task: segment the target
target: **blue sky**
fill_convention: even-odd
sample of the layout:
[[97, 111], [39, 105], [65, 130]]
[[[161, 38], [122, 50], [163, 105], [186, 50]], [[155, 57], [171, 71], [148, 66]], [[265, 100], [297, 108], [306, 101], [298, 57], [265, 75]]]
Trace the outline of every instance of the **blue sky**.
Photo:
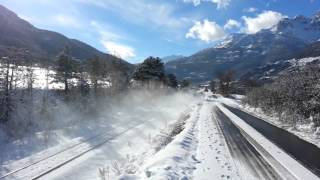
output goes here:
[[320, 0], [0, 0], [0, 3], [15, 12], [22, 18], [27, 20], [37, 27], [60, 32], [68, 37], [77, 39], [87, 43], [101, 51], [110, 53], [121, 57], [132, 63], [136, 63], [143, 60], [148, 56], [157, 56], [161, 57], [174, 54], [177, 55], [190, 55], [202, 49], [212, 46], [220, 41], [229, 34], [234, 32], [255, 33], [262, 29], [269, 28], [280, 20], [285, 17], [292, 17], [300, 14], [310, 16], [320, 10]]

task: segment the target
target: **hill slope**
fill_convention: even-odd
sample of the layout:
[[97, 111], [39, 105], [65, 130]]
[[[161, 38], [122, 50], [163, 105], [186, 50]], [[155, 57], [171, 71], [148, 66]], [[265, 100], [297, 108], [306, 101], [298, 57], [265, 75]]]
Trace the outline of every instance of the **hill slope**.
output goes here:
[[0, 50], [1, 56], [5, 56], [6, 52], [6, 48], [10, 47], [23, 48], [28, 49], [34, 58], [39, 58], [39, 59], [48, 57], [52, 59], [56, 57], [62, 50], [66, 45], [70, 47], [71, 55], [75, 58], [82, 60], [98, 55], [100, 56], [105, 54], [92, 47], [91, 46], [80, 41], [74, 39], [70, 39], [61, 34], [55, 32], [39, 29], [35, 27], [28, 22], [18, 17], [15, 13], [0, 5]]

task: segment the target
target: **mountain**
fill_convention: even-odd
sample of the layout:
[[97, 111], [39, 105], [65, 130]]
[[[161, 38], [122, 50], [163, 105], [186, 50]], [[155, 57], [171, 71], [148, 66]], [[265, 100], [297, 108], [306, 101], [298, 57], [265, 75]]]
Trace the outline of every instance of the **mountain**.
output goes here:
[[243, 34], [241, 33], [229, 35], [223, 42], [211, 48], [206, 49], [187, 57], [183, 58], [178, 61], [169, 62], [165, 64], [167, 72], [176, 74], [176, 76], [180, 79], [188, 78], [197, 83], [205, 82], [214, 78], [221, 72], [232, 68], [236, 73], [238, 79], [249, 72], [254, 73], [252, 70], [278, 61], [282, 61], [294, 58], [301, 55], [301, 52], [306, 52], [305, 48], [312, 42], [319, 40], [320, 36], [320, 15], [319, 13], [311, 17], [297, 16], [291, 19], [285, 18], [272, 28], [267, 30], [262, 30], [254, 34]]
[[313, 16], [311, 17], [307, 17], [300, 15], [293, 18], [294, 19], [286, 18], [282, 19], [272, 30], [276, 33], [281, 34], [286, 34], [286, 35], [298, 38], [306, 42], [313, 42], [319, 40], [320, 36], [320, 11]]
[[[90, 58], [97, 55], [102, 56], [109, 60], [119, 60], [119, 58], [101, 52], [87, 44], [80, 41], [74, 39], [70, 39], [63, 35], [58, 33], [46, 30], [39, 29], [35, 27], [28, 22], [18, 17], [15, 13], [0, 5], [0, 57], [4, 56], [8, 53], [7, 49], [11, 47], [28, 49], [31, 55], [36, 59], [41, 59], [46, 58], [55, 59], [57, 55], [61, 52], [66, 45], [69, 46], [71, 54], [75, 59], [84, 60]], [[124, 61], [122, 61], [128, 65], [130, 64]]]
[[241, 76], [241, 79], [252, 79], [257, 80], [261, 82], [269, 82], [276, 78], [281, 74], [285, 73], [292, 70], [293, 69], [297, 66], [303, 66], [307, 64], [319, 65], [320, 63], [320, 42], [316, 41], [306, 46], [295, 58], [286, 60], [280, 60], [272, 63], [268, 63], [265, 65], [254, 68], [245, 74]]
[[210, 80], [216, 77], [217, 74], [229, 69], [236, 71], [238, 77], [246, 73], [251, 69], [268, 63], [283, 59], [289, 59], [295, 57], [297, 52], [306, 46], [305, 42], [299, 39], [265, 30], [254, 34], [235, 34], [230, 36], [222, 43], [214, 47], [203, 50], [191, 56], [182, 59], [178, 61], [174, 61], [166, 63], [166, 71], [175, 74], [179, 79], [188, 78], [196, 82], [202, 82]]
[[171, 56], [166, 56], [162, 58], [161, 59], [163, 63], [167, 63], [171, 61], [177, 61], [185, 57], [181, 55], [169, 55]]
[[314, 42], [310, 44], [308, 44], [305, 48], [297, 57], [298, 58], [314, 57], [320, 56], [320, 41], [315, 41], [317, 42]]

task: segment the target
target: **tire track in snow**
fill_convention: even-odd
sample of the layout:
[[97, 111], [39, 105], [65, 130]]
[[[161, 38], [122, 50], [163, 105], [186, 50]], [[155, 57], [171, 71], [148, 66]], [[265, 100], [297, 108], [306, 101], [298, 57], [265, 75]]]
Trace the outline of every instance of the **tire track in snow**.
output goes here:
[[278, 146], [293, 157], [319, 177], [320, 177], [320, 164], [319, 159], [320, 149], [314, 145], [310, 143], [303, 140], [287, 131], [277, 127], [265, 121], [243, 111], [239, 109], [228, 106], [225, 105], [225, 109], [226, 108], [234, 114], [242, 119], [251, 126]]
[[250, 143], [246, 139], [241, 133], [239, 129], [233, 124], [229, 118], [216, 108], [215, 112], [217, 116], [218, 123], [223, 133], [230, 151], [240, 171], [242, 178], [247, 179], [262, 179], [269, 180], [278, 179], [282, 179], [278, 174], [272, 167]]

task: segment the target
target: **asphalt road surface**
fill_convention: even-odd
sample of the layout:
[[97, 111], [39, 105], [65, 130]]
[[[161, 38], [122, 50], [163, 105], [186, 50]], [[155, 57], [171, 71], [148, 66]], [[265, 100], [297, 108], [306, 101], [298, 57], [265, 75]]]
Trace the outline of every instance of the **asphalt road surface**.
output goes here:
[[303, 140], [291, 133], [275, 126], [247, 113], [235, 108], [225, 105], [226, 108], [236, 115], [242, 119], [251, 126], [264, 136], [270, 140], [303, 165], [309, 169], [320, 178], [320, 149], [316, 146], [304, 140]]
[[247, 140], [241, 133], [239, 129], [232, 123], [230, 119], [217, 108], [213, 110], [215, 110], [217, 115], [216, 122], [219, 126], [224, 136], [231, 154], [233, 158], [241, 169], [245, 171], [242, 175], [247, 173], [247, 177], [251, 179], [258, 179], [267, 180], [282, 179], [278, 174], [261, 155]]

